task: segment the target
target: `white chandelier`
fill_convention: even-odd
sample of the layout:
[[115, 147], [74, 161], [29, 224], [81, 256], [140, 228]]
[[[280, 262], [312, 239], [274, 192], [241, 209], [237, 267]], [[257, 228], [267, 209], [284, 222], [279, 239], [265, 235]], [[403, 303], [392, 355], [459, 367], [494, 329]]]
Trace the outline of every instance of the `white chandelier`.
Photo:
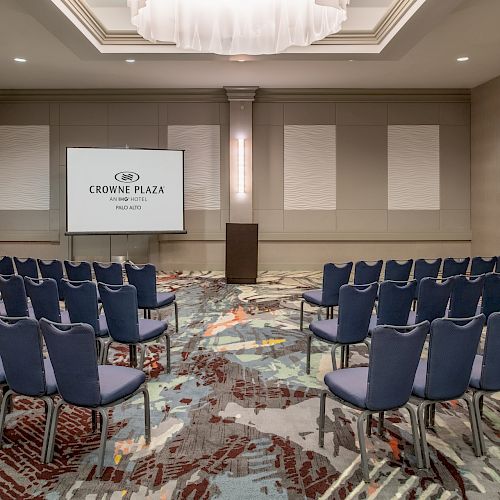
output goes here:
[[346, 8], [350, 0], [127, 0], [131, 13], [131, 20], [140, 35], [151, 42], [163, 42], [174, 43], [179, 49], [227, 55], [246, 54], [253, 55], [281, 53], [291, 46], [307, 46], [330, 35], [339, 31], [347, 17]]

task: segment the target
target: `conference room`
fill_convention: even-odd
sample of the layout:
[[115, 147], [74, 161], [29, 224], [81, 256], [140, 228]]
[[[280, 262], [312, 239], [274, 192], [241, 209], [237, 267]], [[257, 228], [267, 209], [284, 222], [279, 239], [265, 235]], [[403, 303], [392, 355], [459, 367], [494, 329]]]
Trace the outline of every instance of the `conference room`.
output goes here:
[[493, 0], [0, 0], [0, 499], [236, 499], [497, 498], [500, 490], [500, 195], [500, 2]]

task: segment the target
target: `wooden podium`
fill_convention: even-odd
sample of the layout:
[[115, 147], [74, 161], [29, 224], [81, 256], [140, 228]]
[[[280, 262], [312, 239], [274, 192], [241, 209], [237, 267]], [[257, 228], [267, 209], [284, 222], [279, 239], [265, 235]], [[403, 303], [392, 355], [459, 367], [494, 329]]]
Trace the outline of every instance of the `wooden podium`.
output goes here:
[[228, 223], [226, 225], [226, 280], [228, 284], [255, 284], [257, 277], [258, 247], [258, 224]]

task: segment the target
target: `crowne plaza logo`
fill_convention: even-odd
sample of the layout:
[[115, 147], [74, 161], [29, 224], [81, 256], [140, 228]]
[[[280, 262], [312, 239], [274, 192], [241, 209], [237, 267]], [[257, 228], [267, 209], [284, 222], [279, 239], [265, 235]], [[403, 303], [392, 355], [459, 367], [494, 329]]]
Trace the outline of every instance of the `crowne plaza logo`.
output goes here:
[[129, 171], [124, 171], [116, 174], [115, 177], [116, 180], [123, 183], [130, 183], [137, 182], [140, 178], [139, 174]]

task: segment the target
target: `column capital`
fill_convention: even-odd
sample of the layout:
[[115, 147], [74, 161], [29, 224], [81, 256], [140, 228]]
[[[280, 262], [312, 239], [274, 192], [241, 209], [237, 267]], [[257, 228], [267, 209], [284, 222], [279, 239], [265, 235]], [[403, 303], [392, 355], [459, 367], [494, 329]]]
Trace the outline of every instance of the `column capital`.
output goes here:
[[227, 95], [228, 101], [254, 101], [256, 92], [259, 87], [253, 86], [225, 86], [224, 89]]

